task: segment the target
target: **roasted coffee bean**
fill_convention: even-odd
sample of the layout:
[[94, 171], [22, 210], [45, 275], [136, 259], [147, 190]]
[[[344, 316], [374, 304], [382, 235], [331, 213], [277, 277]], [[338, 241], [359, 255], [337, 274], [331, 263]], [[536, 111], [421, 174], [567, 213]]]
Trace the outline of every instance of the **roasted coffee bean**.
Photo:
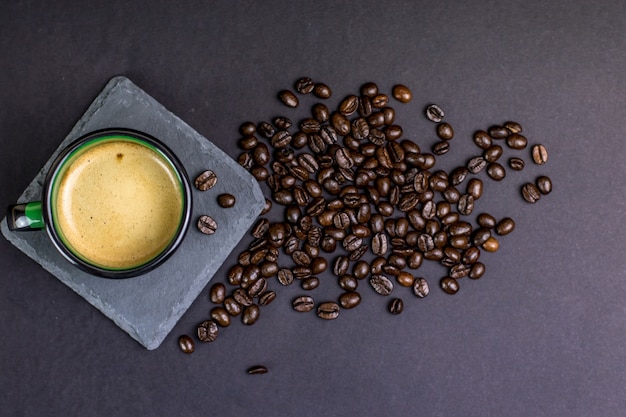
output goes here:
[[433, 145], [432, 150], [433, 154], [440, 156], [445, 154], [449, 152], [450, 148], [450, 144], [446, 141], [442, 140]]
[[472, 279], [477, 279], [481, 278], [484, 274], [486, 269], [484, 264], [480, 262], [477, 262], [472, 266], [468, 276]]
[[459, 249], [466, 249], [470, 244], [469, 236], [461, 235], [459, 236], [451, 236], [449, 239], [449, 244], [453, 247]]
[[385, 122], [384, 117], [384, 115], [382, 111], [378, 111], [371, 113], [367, 118], [367, 122], [371, 128], [378, 128], [384, 126]]
[[538, 201], [541, 197], [541, 194], [539, 189], [534, 184], [530, 183], [526, 183], [526, 184], [522, 186], [522, 195], [525, 201], [526, 201], [530, 203], [534, 203]]
[[268, 243], [274, 247], [279, 247], [283, 246], [287, 238], [288, 238], [286, 225], [283, 223], [271, 223], [268, 228], [267, 235]]
[[465, 167], [457, 167], [451, 171], [449, 175], [449, 179], [450, 183], [454, 186], [456, 186], [460, 184], [466, 179], [468, 174], [469, 174], [469, 170]]
[[522, 132], [522, 127], [519, 123], [512, 121], [508, 121], [503, 124], [503, 125], [509, 132], [513, 134]]
[[327, 148], [327, 144], [322, 138], [319, 134], [312, 134], [308, 136], [308, 145], [310, 150], [317, 154], [320, 154], [325, 152]]
[[251, 170], [252, 167], [254, 162], [250, 153], [248, 152], [242, 152], [238, 157], [237, 161], [240, 166], [247, 170]]
[[251, 304], [251, 305], [244, 308], [242, 315], [242, 323], [245, 325], [251, 325], [255, 323], [258, 319], [260, 315], [260, 310], [259, 306], [255, 304]]
[[477, 218], [477, 222], [480, 226], [485, 228], [492, 229], [496, 227], [497, 222], [495, 218], [495, 217], [490, 214], [486, 213], [480, 213]]
[[441, 139], [445, 141], [452, 139], [454, 136], [454, 131], [452, 127], [449, 123], [444, 122], [438, 124], [436, 130], [437, 136]]
[[475, 246], [471, 246], [464, 251], [462, 255], [462, 262], [466, 265], [471, 265], [478, 261], [479, 258], [481, 253], [479, 248]]
[[444, 251], [444, 257], [441, 261], [442, 266], [451, 267], [459, 263], [461, 259], [461, 255], [460, 251], [452, 247], [449, 246], [444, 248], [443, 253]]
[[401, 271], [396, 277], [396, 279], [399, 285], [406, 287], [411, 287], [415, 281], [415, 277], [410, 273], [405, 271]]
[[328, 108], [325, 104], [321, 103], [316, 103], [312, 108], [312, 114], [315, 119], [320, 123], [324, 123], [328, 121], [330, 117], [330, 112]]
[[264, 137], [267, 139], [271, 138], [274, 135], [275, 131], [274, 127], [269, 123], [265, 122], [261, 122], [257, 127], [257, 131]]
[[537, 164], [542, 165], [546, 163], [548, 159], [548, 153], [546, 147], [543, 145], [535, 145], [532, 149], [532, 157], [533, 161]]
[[325, 320], [331, 320], [335, 319], [339, 316], [340, 308], [338, 304], [334, 302], [323, 302], [318, 306], [317, 311], [317, 316]]
[[391, 314], [396, 315], [400, 314], [403, 312], [404, 306], [403, 300], [399, 298], [395, 298], [390, 301], [390, 302], [388, 306], [388, 309]]
[[359, 293], [354, 291], [345, 292], [339, 296], [339, 304], [345, 309], [351, 309], [359, 305], [361, 301], [361, 297]]
[[526, 137], [518, 133], [512, 133], [506, 138], [506, 142], [507, 144], [510, 148], [518, 150], [526, 148], [528, 142]]
[[[260, 266], [260, 272], [261, 276], [265, 278], [269, 278], [274, 276], [277, 274], [278, 270], [278, 265], [276, 261], [272, 261], [266, 260], [266, 261], [261, 263]], [[266, 259], [268, 258], [266, 254]], [[269, 248], [268, 251], [269, 253]]]
[[179, 349], [183, 352], [187, 354], [190, 354], [194, 352], [195, 348], [195, 344], [193, 340], [190, 336], [186, 335], [183, 335], [179, 337], [178, 342]]
[[294, 299], [292, 304], [293, 309], [298, 312], [307, 312], [311, 311], [315, 307], [315, 303], [313, 298], [309, 296], [301, 296]]
[[251, 136], [255, 134], [256, 132], [256, 125], [252, 122], [244, 122], [240, 127], [239, 129], [240, 133], [244, 136]]
[[470, 268], [469, 266], [462, 263], [458, 263], [450, 267], [449, 274], [451, 278], [456, 279], [460, 279], [465, 277], [469, 274]]
[[207, 215], [203, 215], [199, 217], [197, 224], [198, 229], [202, 234], [210, 235], [214, 234], [217, 230], [218, 225], [216, 221], [211, 217]]
[[288, 131], [284, 130], [279, 130], [271, 137], [270, 142], [271, 146], [277, 149], [281, 149], [286, 147], [290, 144], [292, 140], [292, 136]]
[[449, 234], [452, 236], [466, 235], [470, 235], [472, 232], [472, 226], [469, 222], [463, 221], [458, 221], [449, 225], [448, 230]]
[[346, 274], [349, 268], [350, 262], [348, 257], [344, 255], [342, 255], [335, 259], [333, 268], [333, 272], [336, 276], [340, 277]]
[[264, 306], [268, 305], [275, 300], [277, 294], [273, 291], [265, 291], [260, 297], [258, 302], [260, 306]]
[[267, 289], [268, 286], [267, 281], [265, 278], [261, 277], [256, 280], [249, 286], [247, 290], [250, 297], [254, 298], [259, 296], [259, 295], [264, 293]]
[[327, 99], [331, 97], [332, 93], [330, 87], [323, 83], [316, 83], [313, 90], [313, 94], [319, 98], [323, 99]]
[[347, 291], [353, 291], [357, 289], [358, 285], [358, 281], [355, 276], [349, 275], [342, 275], [339, 279], [338, 281], [339, 287]]
[[250, 170], [250, 172], [257, 181], [261, 182], [266, 180], [269, 176], [269, 171], [263, 166], [253, 166]]
[[255, 365], [257, 366], [250, 367], [247, 371], [247, 373], [253, 375], [260, 374], [264, 374], [268, 372], [268, 368], [262, 365]]
[[381, 109], [382, 108], [383, 108], [388, 104], [389, 98], [386, 94], [382, 93], [379, 93], [372, 97], [371, 98], [372, 107]]
[[216, 283], [211, 287], [210, 294], [210, 301], [216, 304], [220, 304], [223, 302], [226, 295], [226, 288], [224, 284], [220, 283]]
[[308, 77], [301, 77], [296, 81], [295, 86], [296, 91], [301, 94], [309, 94], [313, 91], [314, 85], [314, 83], [312, 79]]
[[505, 217], [500, 220], [497, 224], [495, 228], [496, 233], [501, 236], [506, 235], [510, 233], [514, 230], [515, 226], [515, 224], [514, 220], [508, 217]]
[[252, 158], [254, 163], [260, 166], [264, 166], [269, 162], [270, 158], [270, 153], [268, 147], [263, 143], [259, 143], [254, 149], [252, 153]]
[[412, 97], [412, 93], [410, 89], [406, 86], [401, 84], [398, 84], [393, 86], [392, 91], [392, 96], [397, 100], [403, 103], [407, 103], [411, 101]]
[[352, 271], [353, 276], [358, 279], [363, 279], [367, 277], [370, 273], [371, 268], [369, 263], [365, 261], [359, 261], [354, 264]]
[[359, 101], [358, 97], [354, 95], [349, 95], [340, 102], [339, 107], [339, 112], [345, 116], [349, 116], [356, 112], [358, 107]]
[[346, 236], [342, 243], [345, 250], [349, 252], [351, 252], [355, 250], [362, 245], [363, 242], [362, 239], [352, 234], [347, 236]]
[[227, 311], [224, 307], [216, 307], [211, 310], [210, 315], [212, 320], [222, 327], [228, 327], [231, 321], [230, 316]]
[[487, 175], [492, 179], [496, 181], [500, 181], [505, 178], [506, 174], [506, 171], [504, 167], [500, 164], [496, 162], [492, 162], [488, 164], [487, 169]]
[[479, 246], [483, 245], [491, 236], [491, 232], [489, 228], [480, 227], [475, 231], [473, 235], [472, 242], [474, 245]]
[[298, 99], [294, 93], [288, 90], [282, 90], [279, 94], [278, 96], [281, 102], [287, 106], [293, 108], [297, 107], [299, 103]]
[[441, 122], [444, 116], [444, 112], [440, 107], [435, 104], [432, 104], [426, 107], [426, 117], [431, 121], [437, 123]]
[[361, 141], [368, 137], [370, 133], [370, 126], [364, 117], [360, 117], [353, 120], [351, 124], [351, 132], [355, 140]]
[[273, 119], [273, 121], [274, 125], [279, 129], [285, 131], [290, 128], [293, 124], [293, 123], [289, 118], [282, 116], [278, 116]]
[[293, 261], [297, 265], [305, 266], [310, 265], [311, 261], [310, 257], [304, 252], [299, 250], [297, 250], [293, 252], [291, 256]]
[[277, 278], [280, 284], [284, 286], [287, 286], [292, 284], [294, 280], [293, 272], [290, 270], [286, 268], [282, 268], [278, 270], [277, 274]]
[[236, 202], [236, 197], [231, 194], [226, 193], [224, 194], [220, 194], [217, 199], [218, 203], [219, 206], [223, 208], [230, 208], [234, 206]]
[[219, 331], [218, 324], [211, 320], [206, 320], [198, 325], [197, 330], [197, 336], [200, 341], [205, 342], [211, 342], [215, 341], [218, 335]]
[[211, 170], [206, 170], [199, 175], [198, 175], [194, 181], [194, 184], [197, 189], [201, 191], [205, 191], [210, 189], [214, 187], [217, 182], [218, 178], [216, 174]]
[[245, 267], [243, 272], [240, 286], [243, 288], [247, 288], [255, 281], [260, 277], [260, 267], [256, 265], [249, 265]]
[[497, 145], [492, 145], [484, 151], [483, 154], [484, 159], [488, 162], [494, 162], [498, 160], [502, 154], [503, 153], [503, 149], [501, 146]]
[[239, 141], [240, 147], [244, 149], [245, 150], [250, 150], [254, 149], [257, 145], [258, 143], [258, 139], [254, 136], [245, 136]]
[[402, 136], [403, 132], [403, 130], [400, 125], [390, 124], [384, 129], [384, 132], [385, 136], [388, 141], [394, 141], [398, 139]]
[[508, 164], [510, 168], [516, 171], [520, 171], [524, 169], [525, 163], [523, 159], [517, 157], [513, 157], [508, 160]]
[[453, 278], [449, 277], [444, 277], [446, 278], [441, 279], [440, 284], [442, 290], [448, 294], [453, 294], [457, 293], [459, 289], [459, 285], [457, 281]]
[[477, 178], [473, 178], [468, 182], [466, 192], [467, 190], [467, 194], [471, 195], [474, 199], [475, 200], [480, 199], [483, 193], [483, 181]]
[[459, 199], [457, 208], [459, 213], [466, 216], [471, 214], [474, 208], [474, 198], [472, 195], [468, 194], [464, 194]]
[[377, 85], [373, 82], [368, 82], [363, 84], [360, 88], [360, 94], [367, 97], [372, 97], [378, 94], [379, 90]]
[[231, 285], [240, 285], [243, 273], [244, 267], [245, 266], [239, 265], [234, 265], [229, 271], [228, 276], [228, 280]]
[[428, 283], [426, 279], [419, 277], [421, 278], [416, 278], [413, 284], [413, 291], [415, 295], [419, 298], [425, 298], [429, 293], [429, 287]]
[[481, 247], [485, 250], [489, 252], [496, 252], [499, 248], [499, 244], [498, 240], [494, 237], [490, 237], [484, 241], [481, 245]]
[[235, 300], [233, 296], [227, 296], [224, 301], [223, 304], [224, 307], [230, 316], [237, 316], [242, 313], [241, 312], [242, 310], [242, 306]]
[[550, 178], [546, 176], [541, 176], [536, 179], [536, 185], [538, 189], [541, 193], [545, 195], [550, 193], [552, 190], [552, 182]]
[[379, 294], [385, 296], [389, 295], [393, 290], [393, 284], [391, 280], [385, 276], [381, 274], [375, 274], [371, 276], [369, 282], [373, 289]]
[[486, 132], [482, 130], [478, 130], [480, 131], [476, 131], [473, 135], [473, 140], [476, 145], [480, 148], [485, 150], [492, 146], [492, 139], [487, 132]]
[[388, 249], [388, 239], [386, 233], [376, 233], [372, 238], [371, 244], [372, 246], [372, 251], [375, 255], [379, 256], [383, 256], [387, 253]]
[[314, 276], [302, 280], [301, 284], [301, 288], [308, 291], [312, 290], [318, 287], [320, 282], [318, 278]]
[[376, 128], [372, 128], [368, 137], [368, 140], [372, 143], [378, 146], [381, 146], [385, 144], [386, 138], [385, 133], [381, 130]]
[[494, 139], [498, 140], [507, 138], [510, 132], [503, 126], [495, 125], [496, 126], [491, 126], [488, 130], [489, 136], [490, 136]]
[[483, 170], [486, 166], [487, 162], [481, 155], [477, 157], [472, 158], [468, 161], [467, 166], [468, 170], [473, 174], [477, 174]]

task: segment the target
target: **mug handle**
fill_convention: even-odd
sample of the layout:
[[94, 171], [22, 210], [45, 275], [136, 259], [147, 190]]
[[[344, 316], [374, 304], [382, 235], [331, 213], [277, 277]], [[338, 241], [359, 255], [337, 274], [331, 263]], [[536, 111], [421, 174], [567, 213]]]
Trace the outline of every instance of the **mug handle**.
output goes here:
[[14, 231], [37, 230], [41, 229], [45, 227], [43, 216], [42, 202], [30, 202], [28, 203], [18, 204], [9, 206], [7, 214], [7, 223], [9, 230]]

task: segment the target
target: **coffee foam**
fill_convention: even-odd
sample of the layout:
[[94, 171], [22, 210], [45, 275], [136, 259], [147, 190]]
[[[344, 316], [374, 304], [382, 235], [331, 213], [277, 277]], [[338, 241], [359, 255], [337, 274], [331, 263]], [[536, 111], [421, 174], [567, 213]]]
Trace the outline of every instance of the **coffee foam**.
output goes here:
[[180, 182], [171, 166], [153, 150], [140, 144], [116, 139], [94, 145], [77, 156], [60, 179], [54, 215], [58, 229], [67, 244], [80, 257], [95, 265], [111, 269], [129, 269], [150, 261], [165, 249], [177, 232], [183, 213], [183, 199]]

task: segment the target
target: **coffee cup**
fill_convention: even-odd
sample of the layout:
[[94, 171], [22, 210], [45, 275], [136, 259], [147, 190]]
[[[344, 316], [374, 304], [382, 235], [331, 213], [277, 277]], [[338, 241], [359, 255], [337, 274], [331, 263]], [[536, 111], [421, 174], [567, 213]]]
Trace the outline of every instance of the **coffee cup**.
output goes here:
[[127, 278], [144, 274], [162, 264], [180, 246], [190, 223], [192, 204], [191, 186], [183, 165], [169, 148], [156, 138], [135, 130], [114, 128], [96, 131], [83, 136], [64, 149], [52, 164], [45, 178], [42, 200], [13, 205], [8, 208], [7, 222], [10, 230], [16, 231], [45, 229], [56, 249], [72, 264], [91, 274], [107, 278]]

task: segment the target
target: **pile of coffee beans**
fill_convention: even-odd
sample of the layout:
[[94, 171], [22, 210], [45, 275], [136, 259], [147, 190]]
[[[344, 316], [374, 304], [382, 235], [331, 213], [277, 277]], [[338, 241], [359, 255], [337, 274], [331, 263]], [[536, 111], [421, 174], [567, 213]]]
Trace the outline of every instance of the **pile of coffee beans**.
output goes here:
[[[290, 301], [295, 312], [313, 312], [323, 320], [337, 320], [342, 310], [355, 308], [362, 302], [361, 288], [366, 285], [375, 293], [386, 297], [396, 293], [396, 285], [409, 288], [417, 300], [428, 296], [431, 286], [429, 279], [417, 273], [424, 261], [436, 262], [448, 269], [437, 285], [447, 294], [458, 293], [462, 278], [477, 280], [485, 274], [486, 266], [480, 260], [482, 251], [493, 252], [499, 250], [500, 238], [515, 230], [515, 221], [508, 217], [497, 219], [489, 213], [479, 213], [473, 218], [477, 202], [483, 195], [485, 184], [477, 175], [485, 169], [488, 179], [499, 182], [506, 178], [506, 169], [501, 160], [505, 146], [515, 153], [526, 149], [529, 141], [522, 133], [522, 125], [509, 121], [476, 131], [471, 138], [480, 151], [464, 164], [447, 172], [436, 167], [437, 158], [449, 152], [455, 135], [453, 126], [444, 120], [444, 110], [436, 104], [426, 106], [424, 114], [435, 126], [436, 143], [427, 151], [404, 135], [404, 129], [396, 123], [391, 98], [404, 105], [414, 98], [408, 86], [396, 84], [388, 96], [373, 82], [364, 83], [357, 92], [342, 99], [336, 109], [329, 109], [325, 103], [333, 94], [329, 85], [304, 77], [297, 80], [293, 89], [279, 91], [278, 99], [291, 110], [298, 108], [307, 94], [319, 99], [308, 114], [295, 122], [285, 116], [276, 117], [270, 122], [244, 122], [241, 127], [239, 163], [269, 190], [265, 208], [251, 232], [254, 239], [228, 272], [227, 285], [217, 282], [210, 288], [211, 309], [209, 318], [197, 327], [198, 339], [205, 342], [215, 341], [219, 327], [226, 327], [239, 315], [243, 323], [249, 325], [258, 321], [262, 307], [272, 302], [277, 295], [270, 285], [288, 286], [298, 282], [304, 292]], [[525, 201], [534, 203], [553, 188], [547, 175], [522, 185], [521, 194]], [[312, 293], [321, 285], [327, 285], [332, 273], [340, 292], [336, 299], [315, 300]], [[531, 160], [536, 164], [545, 164], [549, 158], [545, 146], [538, 144], [531, 147]], [[405, 301], [395, 296], [387, 305], [387, 311], [395, 315], [403, 313]], [[509, 169], [520, 171], [525, 167], [524, 156], [520, 154], [507, 160]], [[276, 206], [282, 206], [282, 221], [272, 222], [265, 215]], [[195, 182], [204, 188], [215, 180], [212, 175], [203, 173]], [[201, 219], [200, 230], [208, 234], [213, 227], [208, 219]], [[235, 200], [220, 196], [226, 206]]]

